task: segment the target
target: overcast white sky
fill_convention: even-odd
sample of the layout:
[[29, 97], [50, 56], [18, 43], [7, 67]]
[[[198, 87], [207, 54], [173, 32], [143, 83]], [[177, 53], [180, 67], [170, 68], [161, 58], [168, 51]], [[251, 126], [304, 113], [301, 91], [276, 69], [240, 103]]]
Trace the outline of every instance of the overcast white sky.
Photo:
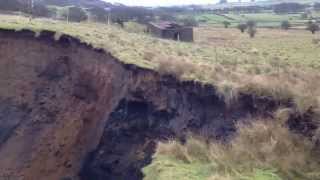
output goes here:
[[[104, 1], [111, 2], [116, 2], [132, 6], [136, 5], [141, 6], [164, 6], [177, 5], [196, 4], [211, 4], [216, 3], [220, 0], [106, 0]], [[236, 2], [239, 0], [229, 0], [231, 2], [233, 1]], [[247, 0], [242, 0], [245, 1]]]

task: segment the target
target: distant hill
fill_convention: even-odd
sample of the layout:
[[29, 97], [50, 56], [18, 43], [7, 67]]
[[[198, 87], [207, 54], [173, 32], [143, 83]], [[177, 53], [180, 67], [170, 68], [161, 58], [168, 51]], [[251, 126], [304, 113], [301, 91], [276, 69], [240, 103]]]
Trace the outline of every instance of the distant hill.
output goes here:
[[258, 4], [273, 4], [288, 3], [295, 3], [308, 4], [312, 4], [316, 2], [320, 2], [320, 0], [263, 0], [255, 2]]
[[264, 2], [269, 3], [267, 2], [272, 3], [284, 3], [288, 2], [303, 3], [309, 3], [320, 2], [319, 0], [262, 0], [257, 2]]
[[70, 5], [85, 7], [99, 7], [104, 8], [114, 6], [110, 3], [108, 3], [104, 1], [100, 0], [36, 0], [37, 2], [42, 3], [45, 5], [65, 6], [72, 6]]
[[258, 0], [260, 1], [252, 2], [244, 2], [240, 3], [238, 2], [233, 2], [222, 4], [218, 4], [202, 6], [204, 8], [215, 9], [219, 9], [236, 7], [243, 6], [243, 7], [248, 6], [269, 6], [282, 3], [295, 3], [308, 4], [312, 4], [318, 2], [320, 2], [320, 0]]

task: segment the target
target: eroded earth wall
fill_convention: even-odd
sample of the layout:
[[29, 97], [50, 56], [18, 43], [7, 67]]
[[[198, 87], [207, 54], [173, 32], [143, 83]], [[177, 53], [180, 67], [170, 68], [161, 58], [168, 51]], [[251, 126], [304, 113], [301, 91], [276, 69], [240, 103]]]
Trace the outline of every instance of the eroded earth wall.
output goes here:
[[208, 137], [222, 139], [234, 131], [234, 122], [248, 117], [261, 116], [268, 116], [267, 112], [277, 106], [274, 102], [263, 99], [255, 99], [247, 95], [241, 95], [238, 102], [229, 107], [225, 105], [223, 99], [216, 94], [214, 87], [193, 82], [181, 82], [170, 76], [163, 76], [153, 71], [122, 63], [115, 58], [111, 54], [100, 49], [95, 49], [74, 38], [64, 35], [59, 40], [55, 40], [53, 32], [45, 31], [36, 37], [33, 32], [26, 30], [17, 32], [9, 30], [0, 30], [0, 177], [8, 177], [19, 180], [44, 180], [76, 179], [91, 180], [137, 180], [142, 179], [141, 168], [150, 162], [157, 141], [178, 138], [182, 141], [190, 133], [200, 134]]

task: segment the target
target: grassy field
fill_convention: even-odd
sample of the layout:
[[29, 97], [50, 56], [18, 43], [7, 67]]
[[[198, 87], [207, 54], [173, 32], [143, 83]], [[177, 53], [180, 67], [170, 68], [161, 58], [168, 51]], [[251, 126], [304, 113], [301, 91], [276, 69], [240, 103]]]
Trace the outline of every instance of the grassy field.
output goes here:
[[[282, 21], [289, 21], [293, 26], [294, 27], [298, 27], [305, 26], [305, 25], [308, 21], [307, 19], [303, 19], [299, 13], [295, 14], [277, 14], [270, 12], [264, 12], [266, 13], [261, 13], [243, 14], [245, 13], [237, 14], [234, 13], [218, 15], [220, 14], [207, 13], [199, 14], [195, 15], [195, 18], [202, 24], [208, 24], [212, 26], [218, 27], [222, 27], [223, 26], [222, 22], [227, 21], [231, 23], [231, 26], [235, 26], [239, 24], [240, 23], [252, 20], [257, 22], [258, 27], [262, 27], [279, 28]], [[315, 19], [320, 17], [318, 12], [313, 12], [312, 15]]]
[[[250, 38], [247, 33], [242, 33], [236, 29], [230, 29], [207, 27], [195, 28], [195, 43], [185, 43], [159, 39], [143, 33], [137, 33], [130, 28], [136, 29], [133, 24], [124, 29], [114, 26], [89, 22], [77, 23], [69, 23], [44, 19], [35, 19], [30, 21], [25, 17], [0, 15], [0, 28], [20, 30], [26, 28], [41, 34], [42, 29], [57, 31], [57, 38], [62, 34], [68, 34], [78, 38], [82, 41], [107, 50], [124, 63], [135, 64], [141, 67], [152, 69], [161, 73], [173, 75], [183, 80], [193, 80], [214, 85], [219, 96], [224, 99], [227, 105], [237, 100], [239, 94], [244, 93], [271, 98], [280, 102], [292, 101], [294, 105], [290, 110], [291, 112], [303, 114], [311, 110], [315, 113], [308, 118], [315, 122], [320, 122], [320, 73], [320, 39], [319, 34], [313, 35], [309, 32], [304, 30], [291, 30], [287, 31], [276, 29], [272, 30], [258, 28], [258, 33], [255, 38]], [[208, 148], [206, 143], [190, 140], [186, 147], [176, 142], [160, 145], [154, 159], [153, 163], [144, 170], [147, 180], [185, 179], [214, 180], [310, 180], [319, 180], [319, 165], [312, 151], [314, 144], [291, 133], [283, 123], [285, 120], [275, 118], [273, 123], [259, 123], [246, 127], [240, 125], [238, 136], [232, 141], [229, 147], [212, 142]]]
[[[185, 180], [201, 180], [320, 180], [320, 163], [318, 159], [319, 153], [315, 151], [317, 147], [316, 142], [289, 131], [286, 124], [289, 112], [305, 113], [312, 107], [316, 114], [311, 118], [314, 123], [318, 124], [320, 120], [318, 85], [316, 78], [320, 67], [319, 35], [314, 35], [304, 30], [291, 30], [287, 31], [276, 29], [258, 29], [258, 35], [253, 39], [249, 38], [247, 34], [232, 28], [228, 29], [207, 27], [202, 27], [195, 30], [197, 44], [209, 47], [214, 53], [216, 72], [215, 77], [221, 75], [219, 82], [226, 101], [232, 102], [240, 89], [228, 88], [237, 86], [240, 81], [244, 84], [254, 82], [253, 88], [259, 87], [255, 93], [263, 91], [260, 87], [264, 87], [274, 98], [284, 98], [293, 95], [296, 107], [292, 109], [280, 109], [274, 114], [274, 118], [269, 120], [247, 120], [253, 124], [239, 124], [237, 134], [229, 144], [224, 144], [191, 137], [185, 145], [175, 141], [159, 143], [153, 162], [148, 166], [144, 170], [146, 180], [164, 180], [168, 179]], [[298, 89], [305, 94], [293, 92]], [[316, 135], [312, 139], [316, 139], [320, 137]], [[238, 79], [234, 82], [233, 78]], [[201, 54], [205, 54], [204, 50]]]
[[[320, 58], [320, 44], [318, 35], [313, 35], [309, 32], [300, 30], [285, 31], [279, 30], [259, 29], [256, 38], [249, 38], [247, 34], [241, 34], [237, 29], [209, 28], [199, 28], [195, 30], [195, 43], [184, 43], [154, 38], [147, 34], [139, 33], [130, 33], [115, 26], [109, 26], [102, 24], [85, 22], [81, 23], [69, 23], [44, 19], [35, 19], [30, 22], [27, 18], [15, 16], [0, 16], [0, 27], [3, 28], [19, 30], [25, 28], [32, 29], [38, 32], [45, 29], [56, 31], [60, 34], [65, 33], [77, 37], [83, 41], [91, 44], [96, 47], [104, 48], [125, 63], [135, 64], [139, 66], [164, 72], [174, 74], [183, 79], [195, 80], [206, 83], [210, 83], [222, 89], [232, 89], [232, 94], [242, 92], [256, 93], [260, 95], [273, 96], [280, 99], [292, 97], [309, 95], [313, 97], [320, 95], [320, 87], [317, 80], [320, 76], [317, 72], [320, 67], [319, 56]], [[221, 91], [222, 96], [229, 97], [231, 92], [227, 92]]]
[[204, 44], [214, 48], [224, 47], [226, 52], [222, 51], [216, 52], [219, 53], [229, 55], [238, 59], [247, 59], [254, 58], [256, 64], [262, 63], [265, 61], [270, 64], [273, 58], [279, 59], [278, 62], [284, 65], [302, 66], [309, 67], [320, 68], [320, 60], [319, 62], [320, 54], [316, 51], [319, 51], [319, 45], [312, 41], [320, 37], [319, 35], [313, 35], [309, 32], [305, 30], [291, 30], [287, 31], [274, 29], [258, 29], [258, 32], [255, 38], [249, 38], [247, 33], [242, 33], [238, 30], [232, 28], [228, 29], [216, 28], [198, 28], [196, 31], [196, 40], [198, 44]]

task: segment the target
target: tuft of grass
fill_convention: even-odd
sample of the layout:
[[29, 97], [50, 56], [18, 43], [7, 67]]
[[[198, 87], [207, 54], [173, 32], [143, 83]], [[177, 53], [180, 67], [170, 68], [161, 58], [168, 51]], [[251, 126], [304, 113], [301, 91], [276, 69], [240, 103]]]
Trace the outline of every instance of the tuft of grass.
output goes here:
[[126, 22], [124, 26], [124, 30], [130, 33], [145, 33], [147, 28], [146, 26], [135, 22], [129, 21], [130, 22]]
[[320, 178], [320, 167], [319, 152], [315, 150], [316, 144], [312, 141], [299, 135], [293, 133], [285, 126], [285, 122], [277, 119], [286, 119], [291, 110], [287, 109], [282, 109], [277, 112], [275, 120], [268, 119], [256, 120], [250, 120], [250, 123], [246, 122], [239, 123], [237, 126], [238, 131], [230, 142], [226, 144], [218, 142], [207, 143], [207, 141], [199, 138], [190, 137], [185, 145], [172, 141], [168, 143], [160, 143], [154, 156], [153, 163], [145, 168], [144, 171], [147, 180], [154, 178], [156, 180], [188, 179], [189, 176], [194, 179], [211, 180], [285, 180], [289, 179], [295, 180], [306, 179], [315, 180]]
[[175, 141], [170, 141], [166, 143], [162, 143], [160, 142], [157, 147], [157, 154], [161, 155], [170, 156], [171, 156], [176, 159], [187, 163], [190, 163], [190, 160], [189, 160], [187, 155], [186, 148], [181, 144]]
[[294, 97], [294, 101], [296, 112], [297, 112], [301, 115], [302, 115], [308, 112], [308, 111], [312, 111], [313, 109], [317, 109], [319, 105], [318, 106], [318, 102], [317, 98], [308, 96], [296, 96]]
[[212, 170], [213, 170], [212, 166], [209, 164], [205, 164], [197, 162], [191, 163], [186, 163], [182, 161], [176, 159], [169, 156], [163, 156], [159, 155], [153, 162], [152, 164], [147, 167], [143, 169], [143, 171], [145, 175], [144, 180], [203, 180], [207, 179], [210, 175]]
[[276, 78], [266, 78], [262, 76], [256, 76], [246, 83], [243, 84], [240, 91], [245, 93], [247, 94], [251, 94], [260, 97], [270, 97], [277, 101], [282, 102], [288, 102], [294, 95], [287, 83]]
[[217, 87], [218, 87], [217, 90], [218, 94], [224, 101], [227, 107], [229, 107], [234, 103], [237, 101], [239, 94], [238, 90], [235, 85], [234, 85], [230, 82], [226, 81], [222, 81], [224, 82], [219, 83]]
[[317, 160], [314, 160], [314, 144], [306, 138], [296, 134], [291, 133], [288, 128], [282, 124], [275, 121], [267, 120], [257, 120], [248, 125], [242, 123], [238, 124], [238, 130], [237, 134], [228, 147], [223, 147], [226, 151], [221, 155], [219, 152], [217, 155], [215, 148], [218, 149], [222, 147], [216, 146], [215, 145], [212, 151], [213, 157], [222, 163], [222, 168], [231, 171], [236, 168], [239, 171], [252, 171], [253, 168], [276, 170], [279, 175], [285, 179], [295, 179], [299, 177], [303, 177], [307, 178], [310, 172], [316, 172], [320, 167]]
[[182, 59], [172, 58], [174, 57], [161, 56], [163, 57], [158, 58], [157, 61], [158, 62], [157, 71], [162, 74], [167, 75], [172, 75], [180, 79], [184, 77], [183, 76], [187, 75], [193, 72], [197, 69], [197, 67], [196, 65]]

